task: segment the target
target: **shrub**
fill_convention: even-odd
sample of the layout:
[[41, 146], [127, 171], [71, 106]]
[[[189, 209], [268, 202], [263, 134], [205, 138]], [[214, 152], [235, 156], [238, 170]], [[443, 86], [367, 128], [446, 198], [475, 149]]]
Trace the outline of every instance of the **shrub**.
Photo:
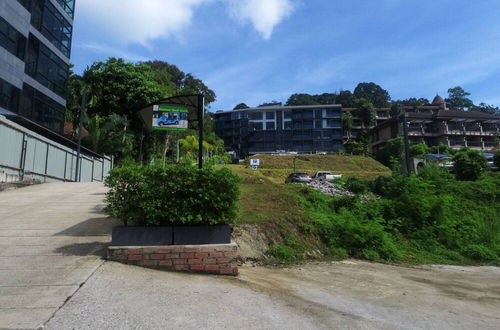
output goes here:
[[464, 254], [469, 257], [475, 260], [482, 261], [491, 261], [498, 260], [498, 256], [492, 251], [486, 247], [482, 245], [476, 244], [472, 245], [470, 245], [464, 250]]
[[477, 151], [473, 150], [463, 150], [458, 153], [453, 157], [454, 165], [454, 169], [457, 179], [465, 181], [474, 181], [478, 179], [487, 167], [487, 162], [485, 157]]
[[296, 260], [295, 251], [291, 248], [287, 246], [281, 245], [275, 245], [268, 250], [267, 253], [282, 263], [290, 263], [295, 261]]
[[121, 219], [126, 224], [131, 221], [139, 225], [148, 226], [177, 225], [204, 225], [227, 224], [235, 221], [237, 210], [237, 202], [239, 195], [239, 178], [229, 170], [225, 168], [220, 169], [206, 168], [200, 170], [191, 166], [178, 166], [174, 165], [165, 167], [132, 165], [113, 169], [106, 181], [106, 186], [110, 188], [106, 198], [107, 204], [106, 209], [108, 213]]
[[429, 153], [429, 147], [424, 143], [420, 143], [418, 144], [412, 145], [410, 148], [410, 152], [412, 156], [416, 157], [417, 156], [421, 156]]
[[497, 150], [494, 154], [493, 163], [494, 161], [494, 166], [498, 168], [500, 171], [500, 150]]
[[366, 180], [359, 179], [354, 177], [350, 177], [346, 180], [345, 184], [345, 188], [352, 192], [356, 194], [364, 194], [369, 192], [370, 190], [370, 181]]

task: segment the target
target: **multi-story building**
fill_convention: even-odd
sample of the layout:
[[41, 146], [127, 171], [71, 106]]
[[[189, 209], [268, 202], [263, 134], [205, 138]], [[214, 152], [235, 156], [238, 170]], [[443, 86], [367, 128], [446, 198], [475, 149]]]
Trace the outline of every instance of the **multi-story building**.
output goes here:
[[333, 153], [342, 147], [341, 105], [287, 106], [270, 106], [228, 111], [220, 111], [215, 114], [215, 125], [217, 134], [224, 140], [226, 148], [237, 152], [240, 157], [244, 157], [250, 154], [285, 152], [312, 153]]
[[[435, 146], [442, 143], [450, 147], [458, 149], [465, 147], [482, 150], [492, 150], [500, 147], [499, 143], [500, 131], [500, 116], [497, 116], [475, 111], [460, 111], [450, 110], [445, 101], [437, 95], [432, 104], [419, 107], [406, 107], [409, 140], [411, 144], [424, 143], [430, 146]], [[370, 137], [372, 151], [375, 152], [385, 144], [390, 139], [403, 135], [403, 126], [402, 115], [386, 120], [379, 124], [371, 130]]]
[[64, 126], [66, 98], [66, 88], [69, 70], [74, 6], [74, 0], [0, 0], [0, 113], [15, 121], [36, 124], [44, 128], [57, 133], [62, 133]]

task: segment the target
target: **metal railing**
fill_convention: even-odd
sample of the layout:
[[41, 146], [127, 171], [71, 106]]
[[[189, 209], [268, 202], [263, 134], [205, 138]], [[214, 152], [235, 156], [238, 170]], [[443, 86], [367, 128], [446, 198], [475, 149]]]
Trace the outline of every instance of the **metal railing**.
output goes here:
[[78, 175], [76, 165], [77, 154], [75, 150], [57, 143], [28, 130], [7, 120], [0, 116], [0, 171], [17, 176], [22, 180], [29, 178], [45, 182], [50, 181], [72, 182], [77, 181], [92, 182], [94, 181], [103, 182], [113, 165], [113, 161], [112, 157], [103, 156], [99, 157], [84, 154], [80, 155], [80, 160], [81, 166]]

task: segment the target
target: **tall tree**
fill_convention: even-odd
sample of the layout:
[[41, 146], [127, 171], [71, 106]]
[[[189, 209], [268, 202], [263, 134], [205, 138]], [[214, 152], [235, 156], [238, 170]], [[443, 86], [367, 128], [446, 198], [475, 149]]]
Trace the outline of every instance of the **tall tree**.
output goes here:
[[406, 106], [418, 107], [426, 105], [430, 103], [428, 99], [424, 98], [407, 98], [409, 99], [399, 100], [394, 102], [394, 103], [398, 103], [403, 105]]
[[356, 111], [356, 115], [360, 120], [364, 128], [367, 128], [375, 124], [376, 116], [376, 112], [374, 106], [369, 100], [362, 98], [361, 99], [357, 99], [355, 102]]
[[289, 98], [286, 103], [287, 106], [291, 106], [310, 105], [315, 105], [319, 104], [312, 95], [303, 93], [302, 94], [296, 93], [297, 94], [292, 94]]
[[337, 96], [335, 100], [336, 105], [337, 104], [341, 104], [341, 105], [346, 108], [350, 108], [354, 107], [354, 97], [352, 93], [348, 90], [341, 90]]
[[347, 133], [347, 140], [350, 140], [353, 123], [353, 118], [352, 114], [348, 111], [344, 112], [343, 112], [341, 120], [342, 120], [342, 126], [343, 130]]
[[391, 107], [390, 114], [391, 117], [395, 118], [397, 117], [404, 112], [404, 107], [401, 103], [397, 102], [398, 103], [394, 103]]
[[355, 89], [353, 94], [355, 98], [360, 99], [358, 98], [363, 98], [369, 101], [376, 107], [386, 107], [389, 103], [391, 99], [389, 93], [380, 86], [372, 82], [368, 83], [359, 83]]
[[450, 105], [452, 109], [464, 111], [474, 106], [473, 101], [468, 98], [467, 97], [471, 95], [471, 94], [465, 91], [462, 87], [458, 86], [456, 86], [456, 87], [448, 89], [448, 97], [445, 101]]

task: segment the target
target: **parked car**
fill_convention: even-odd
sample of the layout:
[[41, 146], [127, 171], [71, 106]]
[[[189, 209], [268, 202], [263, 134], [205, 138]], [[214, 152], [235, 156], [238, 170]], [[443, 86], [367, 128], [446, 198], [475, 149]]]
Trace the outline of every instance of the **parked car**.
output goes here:
[[453, 168], [454, 164], [454, 163], [451, 156], [442, 154], [425, 154], [424, 157], [433, 162], [438, 166], [444, 167], [447, 168]]
[[343, 176], [339, 174], [337, 175], [335, 175], [328, 171], [318, 171], [313, 177], [313, 179], [317, 180], [326, 181], [334, 181], [335, 179], [339, 179]]
[[163, 116], [159, 118], [157, 122], [158, 126], [179, 125], [179, 120], [177, 119], [169, 119]]
[[498, 170], [498, 169], [494, 164], [494, 154], [492, 153], [482, 153], [482, 155], [486, 158], [487, 162], [487, 169], [490, 170]]
[[312, 179], [311, 178], [307, 173], [303, 172], [297, 172], [290, 174], [286, 180], [285, 183], [307, 183], [311, 182]]

